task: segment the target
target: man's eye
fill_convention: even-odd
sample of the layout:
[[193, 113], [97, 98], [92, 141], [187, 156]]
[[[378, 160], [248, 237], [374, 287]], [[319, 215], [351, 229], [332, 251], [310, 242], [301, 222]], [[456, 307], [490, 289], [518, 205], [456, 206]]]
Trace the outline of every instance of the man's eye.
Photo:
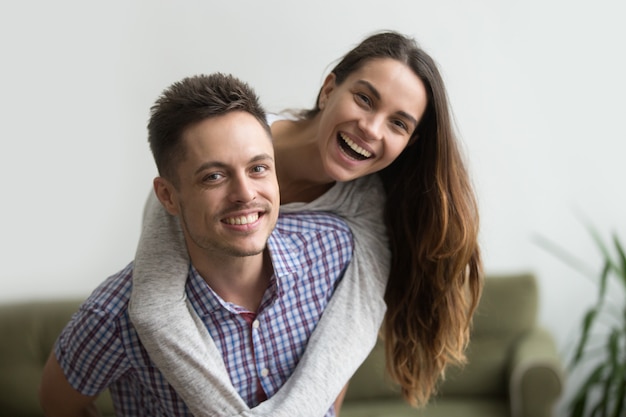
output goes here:
[[252, 172], [257, 173], [262, 173], [266, 171], [267, 169], [267, 167], [263, 165], [257, 165], [252, 168]]
[[219, 173], [212, 173], [207, 175], [206, 174], [203, 178], [203, 181], [206, 182], [212, 182], [220, 180], [222, 177], [223, 179], [223, 175]]

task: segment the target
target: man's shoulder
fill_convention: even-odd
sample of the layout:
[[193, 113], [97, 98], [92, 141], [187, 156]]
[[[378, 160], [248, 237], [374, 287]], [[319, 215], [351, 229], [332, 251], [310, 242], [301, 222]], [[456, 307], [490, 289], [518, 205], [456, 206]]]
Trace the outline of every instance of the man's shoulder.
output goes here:
[[115, 274], [110, 276], [105, 280], [94, 290], [80, 308], [99, 311], [113, 317], [117, 317], [126, 313], [132, 288], [133, 261], [124, 268]]

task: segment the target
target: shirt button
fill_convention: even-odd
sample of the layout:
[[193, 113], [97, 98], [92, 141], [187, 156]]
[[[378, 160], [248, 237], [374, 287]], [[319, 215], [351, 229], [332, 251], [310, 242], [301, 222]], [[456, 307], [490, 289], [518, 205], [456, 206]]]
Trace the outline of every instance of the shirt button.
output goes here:
[[254, 320], [252, 324], [252, 326], [254, 329], [258, 329], [260, 326], [260, 322], [258, 320]]
[[263, 377], [267, 377], [269, 374], [269, 370], [267, 368], [263, 368], [261, 371], [261, 376]]

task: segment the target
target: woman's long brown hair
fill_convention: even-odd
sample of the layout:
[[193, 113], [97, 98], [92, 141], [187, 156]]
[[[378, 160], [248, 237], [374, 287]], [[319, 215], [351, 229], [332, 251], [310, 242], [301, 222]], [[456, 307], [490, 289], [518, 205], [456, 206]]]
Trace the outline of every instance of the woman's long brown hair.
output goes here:
[[[444, 84], [435, 62], [414, 40], [395, 32], [384, 32], [370, 36], [343, 57], [333, 70], [338, 85], [367, 61], [377, 58], [391, 58], [407, 64], [423, 82], [427, 92], [428, 104], [409, 145], [392, 164], [380, 172], [387, 194], [385, 221], [388, 228], [392, 255], [391, 269], [385, 296], [387, 311], [384, 321], [384, 335], [387, 371], [393, 381], [399, 384], [405, 398], [411, 405], [424, 405], [435, 391], [449, 364], [462, 364], [466, 362], [465, 352], [469, 339], [471, 320], [482, 291], [482, 267], [478, 242], [479, 215], [472, 185], [455, 135]], [[320, 110], [316, 107], [302, 114], [307, 118], [313, 118]]]

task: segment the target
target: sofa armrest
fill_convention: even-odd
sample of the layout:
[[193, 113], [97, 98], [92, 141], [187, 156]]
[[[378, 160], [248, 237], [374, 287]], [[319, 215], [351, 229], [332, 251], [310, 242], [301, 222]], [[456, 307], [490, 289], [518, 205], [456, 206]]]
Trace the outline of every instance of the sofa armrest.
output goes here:
[[536, 327], [521, 338], [515, 346], [512, 356], [509, 371], [509, 390], [512, 417], [547, 417], [551, 416], [556, 402], [563, 390], [564, 380], [562, 362], [557, 352], [554, 340], [551, 334], [544, 329]]

